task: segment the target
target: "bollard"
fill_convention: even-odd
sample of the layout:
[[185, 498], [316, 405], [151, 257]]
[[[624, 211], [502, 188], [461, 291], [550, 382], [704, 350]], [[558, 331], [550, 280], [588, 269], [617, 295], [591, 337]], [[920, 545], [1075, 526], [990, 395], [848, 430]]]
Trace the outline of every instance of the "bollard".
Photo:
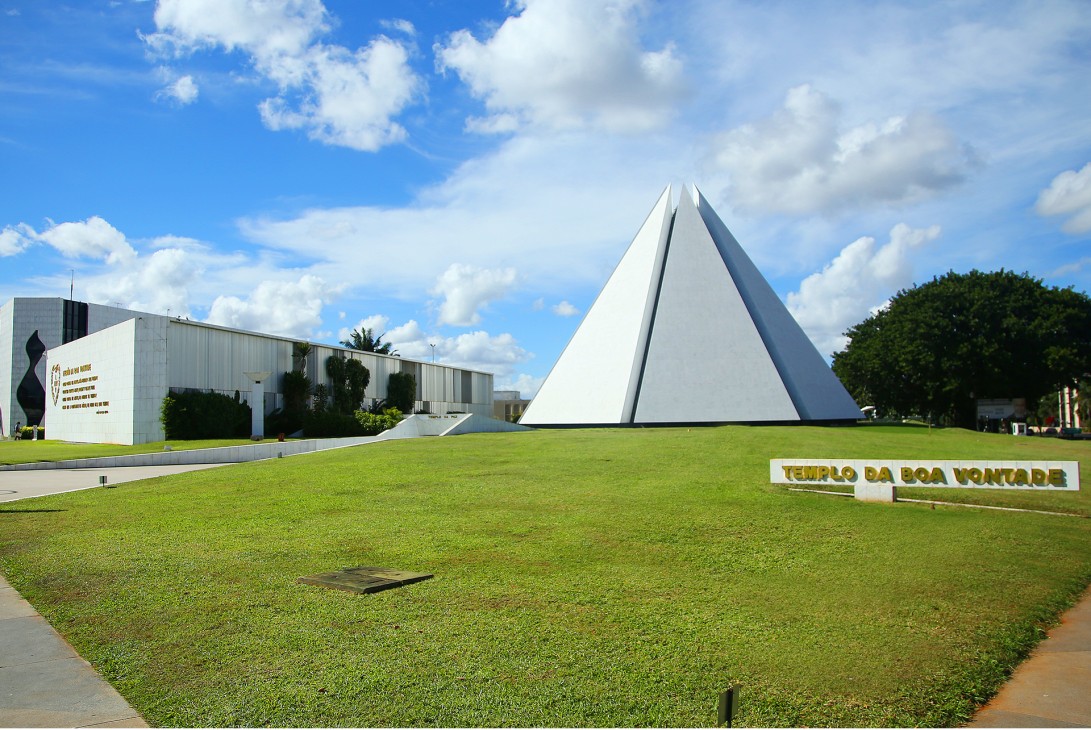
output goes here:
[[103, 475], [99, 475], [99, 486], [102, 487], [107, 487], [107, 476]]

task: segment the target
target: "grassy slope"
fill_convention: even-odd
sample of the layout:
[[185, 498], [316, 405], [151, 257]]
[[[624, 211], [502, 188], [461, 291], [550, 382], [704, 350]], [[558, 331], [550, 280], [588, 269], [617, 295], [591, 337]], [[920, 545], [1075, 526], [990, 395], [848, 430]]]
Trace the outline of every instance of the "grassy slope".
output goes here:
[[53, 461], [149, 453], [163, 451], [165, 445], [170, 445], [173, 450], [185, 450], [211, 448], [227, 446], [254, 445], [250, 439], [214, 439], [210, 440], [176, 441], [162, 441], [134, 445], [74, 443], [51, 440], [0, 441], [0, 465], [23, 463]]
[[[767, 483], [769, 457], [1031, 458], [1084, 459], [1091, 445], [907, 428], [728, 428], [564, 431], [404, 441], [240, 466], [20, 502], [0, 510], [0, 571], [155, 725], [521, 725], [714, 725], [717, 694], [730, 680], [743, 683], [741, 725], [933, 725], [958, 723], [1001, 682], [1042, 629], [1091, 579], [1091, 520], [917, 505], [871, 505], [834, 497], [793, 493]], [[435, 572], [434, 580], [365, 597], [296, 584], [297, 576], [353, 565], [376, 565]], [[1081, 494], [974, 493], [977, 498], [1032, 500], [1086, 514], [1090, 499]]]

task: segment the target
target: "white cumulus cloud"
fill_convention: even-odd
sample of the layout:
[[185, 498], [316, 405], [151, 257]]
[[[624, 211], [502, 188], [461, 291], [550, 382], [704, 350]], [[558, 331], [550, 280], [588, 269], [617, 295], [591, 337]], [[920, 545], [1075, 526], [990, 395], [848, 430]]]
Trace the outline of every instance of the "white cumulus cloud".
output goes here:
[[309, 337], [321, 324], [321, 310], [334, 293], [326, 282], [317, 276], [305, 274], [296, 281], [262, 281], [246, 300], [233, 296], [218, 296], [212, 304], [206, 322], [242, 329], [296, 337]]
[[311, 49], [300, 59], [305, 67], [301, 83], [283, 86], [280, 96], [263, 101], [260, 106], [262, 121], [272, 130], [305, 129], [311, 138], [325, 143], [366, 151], [374, 151], [388, 144], [403, 140], [407, 136], [404, 128], [392, 120], [418, 93], [422, 83], [408, 66], [408, 51], [405, 46], [384, 36], [353, 52], [343, 47], [319, 45]]
[[412, 22], [408, 20], [399, 18], [384, 20], [379, 22], [383, 27], [393, 31], [400, 32], [412, 37], [417, 35], [416, 29]]
[[[510, 333], [491, 335], [485, 331], [477, 331], [451, 336], [445, 336], [436, 332], [426, 332], [414, 318], [403, 324], [391, 327], [389, 318], [380, 314], [364, 318], [358, 326], [373, 328], [377, 333], [385, 331], [384, 341], [391, 343], [398, 354], [404, 358], [430, 362], [434, 354], [437, 363], [494, 373], [499, 377], [509, 378], [518, 364], [528, 360], [531, 356]], [[343, 329], [342, 333], [348, 334], [349, 329]]]
[[505, 296], [517, 280], [517, 274], [514, 268], [496, 269], [485, 269], [463, 264], [453, 264], [438, 277], [435, 285], [430, 292], [434, 296], [441, 296], [443, 299], [439, 306], [438, 323], [459, 326], [466, 326], [476, 324], [481, 320], [480, 311], [491, 301]]
[[728, 197], [741, 209], [764, 213], [813, 214], [876, 203], [904, 203], [917, 201], [960, 182], [973, 164], [973, 155], [937, 117], [922, 113], [891, 117], [882, 122], [842, 129], [840, 108], [832, 99], [804, 84], [788, 91], [783, 107], [768, 118], [730, 130], [716, 138], [715, 163], [729, 174]]
[[553, 306], [552, 310], [556, 315], [564, 317], [570, 317], [578, 315], [580, 312], [578, 308], [566, 301], [561, 301], [561, 302]]
[[1041, 192], [1036, 203], [1036, 211], [1042, 216], [1072, 216], [1061, 226], [1067, 233], [1078, 234], [1091, 232], [1091, 162], [1078, 171], [1068, 169], [1055, 177], [1048, 188]]
[[544, 377], [538, 377], [520, 373], [520, 374], [507, 377], [501, 380], [494, 378], [494, 386], [495, 390], [514, 390], [519, 392], [522, 398], [527, 399], [532, 399], [537, 393], [545, 379]]
[[[369, 152], [406, 138], [405, 129], [392, 119], [423, 91], [423, 81], [409, 68], [409, 46], [381, 35], [357, 50], [318, 41], [329, 30], [328, 13], [320, 0], [161, 0], [154, 16], [158, 32], [143, 37], [151, 50], [162, 55], [182, 56], [201, 49], [240, 50], [249, 55], [255, 69], [278, 86], [279, 94], [260, 103], [261, 120], [272, 130], [302, 129], [314, 140]], [[402, 33], [411, 31], [404, 23], [395, 25]]]
[[452, 338], [443, 338], [437, 345], [437, 356], [445, 364], [493, 373], [499, 377], [508, 377], [516, 366], [530, 359], [530, 354], [519, 345], [515, 337], [508, 333], [493, 336], [483, 330], [458, 335]]
[[570, 128], [588, 125], [614, 131], [640, 131], [658, 127], [668, 120], [674, 104], [682, 94], [682, 65], [670, 45], [655, 51], [645, 50], [640, 43], [638, 21], [645, 3], [635, 0], [608, 0], [599, 3], [579, 0], [516, 0], [513, 4], [519, 13], [506, 19], [490, 38], [479, 40], [469, 30], [459, 30], [434, 47], [439, 70], [453, 70], [485, 104], [492, 116], [488, 120], [470, 119], [469, 129], [485, 132], [513, 131], [518, 121], [553, 128]]
[[20, 253], [31, 245], [36, 233], [25, 224], [20, 224], [16, 226], [5, 226], [0, 233], [0, 256], [12, 256]]
[[181, 316], [189, 316], [189, 290], [202, 271], [201, 263], [184, 248], [160, 248], [149, 256], [136, 259], [105, 276], [95, 277], [86, 287], [88, 298], [93, 301], [110, 303], [117, 302], [130, 309]]
[[17, 246], [26, 247], [28, 241], [44, 243], [52, 247], [69, 259], [86, 258], [103, 260], [110, 264], [120, 264], [136, 258], [136, 252], [127, 240], [125, 235], [99, 216], [93, 216], [84, 221], [56, 223], [50, 222], [50, 227], [39, 233], [26, 224], [5, 228], [4, 238], [0, 238], [0, 251], [9, 246], [13, 247], [13, 253], [18, 252]]
[[222, 46], [227, 52], [239, 49], [255, 54], [260, 59], [299, 55], [319, 35], [328, 30], [326, 9], [320, 0], [159, 0], [153, 17], [159, 32], [145, 36], [145, 40], [154, 51], [184, 55], [198, 49]]
[[198, 86], [191, 75], [186, 75], [177, 79], [156, 93], [156, 99], [164, 99], [171, 100], [179, 105], [184, 106], [194, 103], [197, 99], [199, 95], [199, 90]]
[[844, 247], [838, 255], [819, 272], [812, 274], [802, 281], [798, 292], [789, 293], [787, 297], [788, 309], [822, 354], [827, 355], [843, 349], [847, 343], [844, 332], [884, 305], [895, 292], [914, 283], [911, 253], [939, 236], [939, 225], [917, 230], [901, 222], [891, 230], [889, 242], [879, 246], [873, 237], [862, 237]]

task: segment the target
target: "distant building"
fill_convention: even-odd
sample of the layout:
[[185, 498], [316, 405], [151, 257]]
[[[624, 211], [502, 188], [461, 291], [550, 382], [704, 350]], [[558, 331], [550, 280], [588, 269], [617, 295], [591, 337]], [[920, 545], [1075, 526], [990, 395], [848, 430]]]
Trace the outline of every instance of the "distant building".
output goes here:
[[0, 433], [11, 434], [17, 424], [46, 426], [49, 439], [130, 444], [161, 440], [165, 437], [159, 418], [161, 403], [168, 392], [188, 389], [211, 390], [250, 401], [254, 385], [245, 373], [264, 371], [273, 374], [261, 384], [266, 414], [284, 405], [281, 383], [283, 372], [304, 369], [315, 385], [329, 385], [324, 363], [333, 354], [362, 361], [372, 375], [365, 393], [365, 404], [385, 397], [389, 375], [396, 372], [414, 374], [417, 390], [414, 409], [433, 413], [464, 412], [489, 416], [492, 412], [493, 375], [486, 373], [312, 342], [306, 360], [294, 356], [297, 339], [245, 331], [176, 318], [61, 299], [17, 298], [0, 307]]
[[531, 401], [527, 399], [523, 399], [519, 391], [511, 390], [493, 391], [493, 418], [510, 422], [518, 422], [526, 408]]
[[798, 324], [699, 191], [683, 191], [676, 209], [673, 205], [670, 186], [663, 193], [519, 422], [532, 426], [693, 424], [702, 423], [802, 423], [853, 422], [863, 417], [861, 411]]
[[1078, 429], [1082, 429], [1080, 410], [1078, 406], [1080, 399], [1080, 394], [1078, 389], [1070, 386], [1066, 386], [1058, 392], [1058, 417], [1059, 425], [1063, 428]]

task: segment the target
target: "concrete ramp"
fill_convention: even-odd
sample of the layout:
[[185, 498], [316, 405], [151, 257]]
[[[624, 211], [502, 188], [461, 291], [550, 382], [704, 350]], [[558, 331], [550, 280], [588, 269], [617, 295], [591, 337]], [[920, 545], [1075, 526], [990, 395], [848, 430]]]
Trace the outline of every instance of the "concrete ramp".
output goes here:
[[394, 428], [375, 436], [311, 439], [284, 442], [270, 441], [249, 445], [159, 452], [47, 462], [32, 462], [0, 466], [0, 472], [64, 469], [92, 469], [131, 467], [160, 467], [203, 464], [228, 464], [278, 458], [398, 439], [437, 436], [534, 430], [527, 427], [474, 414], [453, 414], [440, 416], [417, 413], [406, 418]]
[[489, 433], [527, 431], [532, 430], [528, 427], [475, 414], [454, 414], [442, 415], [416, 414], [407, 417], [394, 428], [382, 434], [388, 439], [412, 438], [430, 436], [448, 436], [475, 433]]

